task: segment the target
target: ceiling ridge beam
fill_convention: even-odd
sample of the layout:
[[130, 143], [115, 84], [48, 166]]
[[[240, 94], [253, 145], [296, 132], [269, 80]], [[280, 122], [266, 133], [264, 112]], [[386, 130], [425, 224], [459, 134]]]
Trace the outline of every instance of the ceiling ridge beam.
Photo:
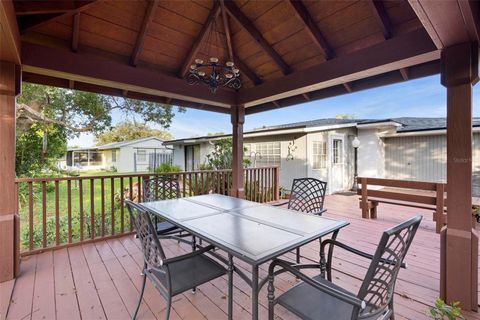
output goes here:
[[194, 57], [198, 52], [202, 43], [205, 39], [213, 23], [220, 13], [221, 9], [219, 2], [215, 2], [215, 4], [210, 13], [200, 32], [186, 57], [182, 66], [178, 74], [179, 78], [184, 78], [188, 71]]
[[80, 13], [76, 13], [78, 14], [73, 15], [72, 20], [72, 39], [71, 48], [73, 52], [77, 52], [78, 50], [79, 41], [80, 23]]
[[385, 40], [387, 40], [391, 38], [393, 34], [393, 28], [389, 17], [387, 13], [384, 5], [382, 1], [380, 0], [372, 0], [368, 1], [368, 3], [371, 8], [375, 19], [383, 34]]
[[135, 67], [137, 64], [145, 42], [145, 38], [150, 25], [152, 22], [158, 7], [158, 0], [149, 0], [147, 6], [142, 23], [141, 28], [137, 36], [136, 42], [130, 58], [130, 64]]
[[237, 6], [232, 0], [226, 0], [225, 3], [225, 7], [232, 18], [252, 37], [263, 50], [277, 65], [284, 74], [288, 74], [292, 71], [290, 67], [265, 39], [262, 35], [250, 20]]
[[88, 9], [93, 5], [102, 1], [96, 0], [90, 0], [86, 1], [81, 1], [82, 4], [76, 6], [76, 9], [63, 13], [58, 13], [37, 15], [23, 16], [19, 16], [18, 19], [20, 30], [22, 34], [33, 29], [54, 21], [63, 17], [71, 16], [82, 12]]
[[301, 0], [290, 0], [289, 2], [294, 10], [296, 14], [302, 21], [304, 25], [305, 29], [313, 40], [320, 48], [326, 60], [332, 59], [335, 55], [334, 51], [325, 38], [322, 33], [318, 26], [309, 13], [308, 10], [302, 2]]

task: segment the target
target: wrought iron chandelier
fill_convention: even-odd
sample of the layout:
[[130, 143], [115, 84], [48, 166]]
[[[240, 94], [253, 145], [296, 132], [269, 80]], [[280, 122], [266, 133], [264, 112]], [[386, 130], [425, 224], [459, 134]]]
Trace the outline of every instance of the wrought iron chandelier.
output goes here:
[[228, 61], [224, 64], [219, 63], [219, 59], [216, 57], [210, 57], [209, 61], [205, 62], [201, 59], [196, 59], [194, 64], [191, 65], [189, 73], [187, 77], [187, 82], [191, 85], [202, 83], [208, 86], [213, 94], [220, 86], [232, 88], [237, 90], [241, 87], [240, 70], [236, 67], [232, 61]]
[[[226, 87], [236, 90], [240, 89], [242, 84], [240, 78], [240, 71], [233, 62], [233, 55], [230, 51], [230, 61], [226, 61], [225, 63], [221, 63], [219, 58], [212, 54], [210, 52], [211, 47], [219, 48], [217, 40], [216, 18], [214, 18], [209, 28], [206, 44], [208, 45], [207, 51], [208, 61], [205, 61], [200, 58], [196, 58], [190, 67], [189, 72], [186, 78], [188, 84], [192, 85], [201, 84], [208, 86], [214, 95], [219, 87]], [[228, 23], [225, 18], [223, 23]]]

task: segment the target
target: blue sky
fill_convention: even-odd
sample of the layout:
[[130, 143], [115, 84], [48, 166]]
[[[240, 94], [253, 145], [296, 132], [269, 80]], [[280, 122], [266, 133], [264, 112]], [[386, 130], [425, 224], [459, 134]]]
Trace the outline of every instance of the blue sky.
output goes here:
[[[446, 117], [446, 89], [440, 85], [440, 77], [438, 75], [382, 87], [311, 102], [272, 111], [246, 116], [245, 130], [266, 126], [323, 118], [332, 118], [339, 114], [350, 114], [359, 119], [364, 118], [375, 119], [407, 116], [416, 117]], [[169, 130], [176, 138], [184, 138], [205, 135], [210, 132], [222, 132], [229, 133], [231, 129], [229, 115], [191, 109], [187, 109], [186, 113], [181, 113], [176, 115]], [[69, 141], [69, 145], [94, 146], [94, 137], [85, 134], [78, 138]], [[480, 90], [477, 86], [474, 90], [474, 116], [480, 116]], [[121, 115], [113, 115], [115, 123], [123, 120]]]

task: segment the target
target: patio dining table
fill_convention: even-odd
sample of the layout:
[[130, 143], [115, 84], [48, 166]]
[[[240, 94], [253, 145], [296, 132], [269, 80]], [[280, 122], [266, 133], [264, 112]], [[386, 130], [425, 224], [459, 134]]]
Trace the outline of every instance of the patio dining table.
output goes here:
[[[252, 287], [252, 319], [258, 319], [258, 294], [264, 281], [259, 281], [259, 266], [294, 249], [332, 233], [336, 236], [339, 230], [349, 223], [324, 217], [305, 214], [281, 208], [218, 194], [209, 194], [199, 196], [142, 203], [141, 205], [150, 212], [168, 221], [182, 229], [226, 252], [229, 258], [224, 261], [228, 264], [229, 277], [228, 292], [230, 298], [233, 293], [232, 273], [235, 272]], [[234, 266], [233, 257], [245, 262], [251, 266], [251, 278]], [[228, 317], [232, 320], [232, 299], [228, 299]]]

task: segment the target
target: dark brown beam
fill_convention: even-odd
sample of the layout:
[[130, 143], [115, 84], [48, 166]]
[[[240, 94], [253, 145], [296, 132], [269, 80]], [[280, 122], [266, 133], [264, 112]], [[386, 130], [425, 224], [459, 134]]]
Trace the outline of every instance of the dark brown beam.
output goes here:
[[19, 16], [17, 20], [21, 33], [24, 33], [33, 29], [54, 21], [63, 17], [70, 16], [80, 13], [90, 8], [94, 4], [99, 1], [95, 0], [91, 0], [89, 1], [81, 1], [77, 4], [75, 9], [62, 13], [53, 13], [36, 15], [24, 16]]
[[272, 101], [272, 103], [275, 107], [280, 108], [281, 107], [279, 103], [280, 102], [274, 101]]
[[19, 1], [14, 1], [14, 4], [16, 15], [20, 16], [23, 15], [53, 14], [58, 13], [64, 13], [68, 11], [76, 10], [83, 5], [87, 4], [92, 1], [81, 0], [79, 1], [69, 1], [65, 0], [57, 1], [28, 1], [23, 0]]
[[75, 87], [75, 81], [71, 80], [68, 80], [68, 88], [70, 89], [74, 89]]
[[404, 81], [405, 79], [405, 81], [409, 80], [409, 73], [407, 68], [402, 68], [400, 69], [399, 70], [399, 71]]
[[310, 101], [311, 100], [310, 96], [306, 93], [303, 93], [302, 95], [306, 101]]
[[252, 70], [239, 59], [239, 57], [234, 54], [233, 49], [233, 44], [231, 35], [229, 22], [225, 7], [224, 6], [224, 0], [220, 0], [221, 7], [222, 21], [223, 21], [227, 44], [229, 59], [235, 63], [241, 72], [243, 74], [253, 82], [255, 86], [262, 82], [260, 78], [256, 75], [254, 71]]
[[[375, 88], [382, 86], [398, 83], [401, 81], [397, 70], [386, 73], [355, 81], [355, 92]], [[440, 73], [440, 62], [437, 60], [409, 68], [410, 79], [416, 79]], [[343, 85], [338, 85], [310, 92], [309, 93], [310, 101], [314, 101], [337, 96], [343, 95], [347, 93]], [[277, 109], [279, 108], [271, 102], [261, 104], [246, 108], [246, 114], [252, 114]], [[285, 107], [294, 106], [305, 102], [303, 95], [296, 95], [283, 99], [280, 107], [284, 108]]]
[[121, 89], [133, 90], [153, 95], [164, 96], [201, 103], [226, 107], [235, 104], [236, 92], [229, 90], [218, 90], [214, 96], [202, 86], [189, 85], [182, 79], [164, 74], [149, 68], [133, 68], [127, 64], [102, 58], [91, 54], [81, 53], [74, 53], [67, 50], [22, 42], [22, 59], [24, 71], [56, 77], [66, 78], [72, 80]]
[[352, 84], [350, 82], [347, 82], [343, 83], [343, 85], [347, 92], [350, 93], [353, 91]]
[[141, 28], [137, 36], [136, 43], [133, 51], [130, 58], [130, 63], [132, 66], [136, 66], [138, 62], [139, 57], [144, 45], [146, 35], [150, 25], [155, 15], [156, 11], [158, 7], [158, 0], [149, 0], [144, 16]]
[[179, 77], [183, 78], [187, 73], [194, 58], [197, 54], [200, 48], [203, 41], [204, 41], [208, 34], [212, 24], [217, 17], [220, 13], [221, 7], [219, 2], [215, 2], [215, 4], [210, 13], [200, 32], [186, 57], [182, 66], [178, 74]]
[[72, 22], [72, 42], [71, 47], [73, 52], [77, 52], [78, 50], [79, 41], [80, 23], [80, 13], [76, 13], [78, 14], [73, 15]]
[[326, 60], [328, 60], [334, 57], [334, 52], [333, 50], [323, 35], [315, 21], [312, 18], [307, 9], [304, 5], [301, 0], [290, 0], [289, 2], [295, 11], [296, 15], [301, 19], [305, 27], [305, 29], [309, 34], [313, 41], [319, 46], [323, 53]]
[[380, 74], [398, 69], [439, 59], [439, 53], [426, 32], [420, 29], [407, 33], [377, 44], [325, 62], [319, 65], [276, 79], [266, 82], [258, 86], [243, 90], [237, 94], [237, 102], [248, 107], [270, 101], [277, 100], [302, 93], [352, 81], [377, 74]]
[[390, 39], [392, 36], [392, 32], [393, 30], [392, 25], [384, 6], [383, 2], [380, 0], [369, 0], [368, 2], [372, 10], [374, 17], [382, 31], [383, 35], [385, 39]]
[[159, 96], [150, 95], [142, 93], [123, 90], [80, 82], [74, 82], [74, 87], [70, 88], [71, 81], [64, 79], [46, 76], [27, 72], [23, 72], [23, 76], [24, 82], [33, 83], [64, 88], [68, 88], [83, 91], [90, 92], [112, 96], [123, 97], [145, 101], [149, 101], [159, 103], [172, 104], [189, 108], [222, 113], [229, 114], [230, 112], [228, 108], [191, 102], [183, 100], [167, 98]]
[[15, 10], [12, 1], [0, 1], [0, 60], [5, 61], [12, 62], [17, 64], [21, 64], [21, 44], [20, 35], [16, 18], [15, 14]]
[[407, 0], [425, 29], [428, 33], [438, 49], [442, 49], [446, 47], [461, 43], [475, 41], [479, 42], [479, 5], [478, 1], [443, 1]]
[[254, 25], [248, 18], [236, 5], [232, 0], [226, 0], [225, 3], [225, 7], [232, 18], [251, 36], [270, 57], [274, 61], [284, 74], [288, 74], [291, 73], [291, 69], [287, 64], [282, 58], [264, 38]]

